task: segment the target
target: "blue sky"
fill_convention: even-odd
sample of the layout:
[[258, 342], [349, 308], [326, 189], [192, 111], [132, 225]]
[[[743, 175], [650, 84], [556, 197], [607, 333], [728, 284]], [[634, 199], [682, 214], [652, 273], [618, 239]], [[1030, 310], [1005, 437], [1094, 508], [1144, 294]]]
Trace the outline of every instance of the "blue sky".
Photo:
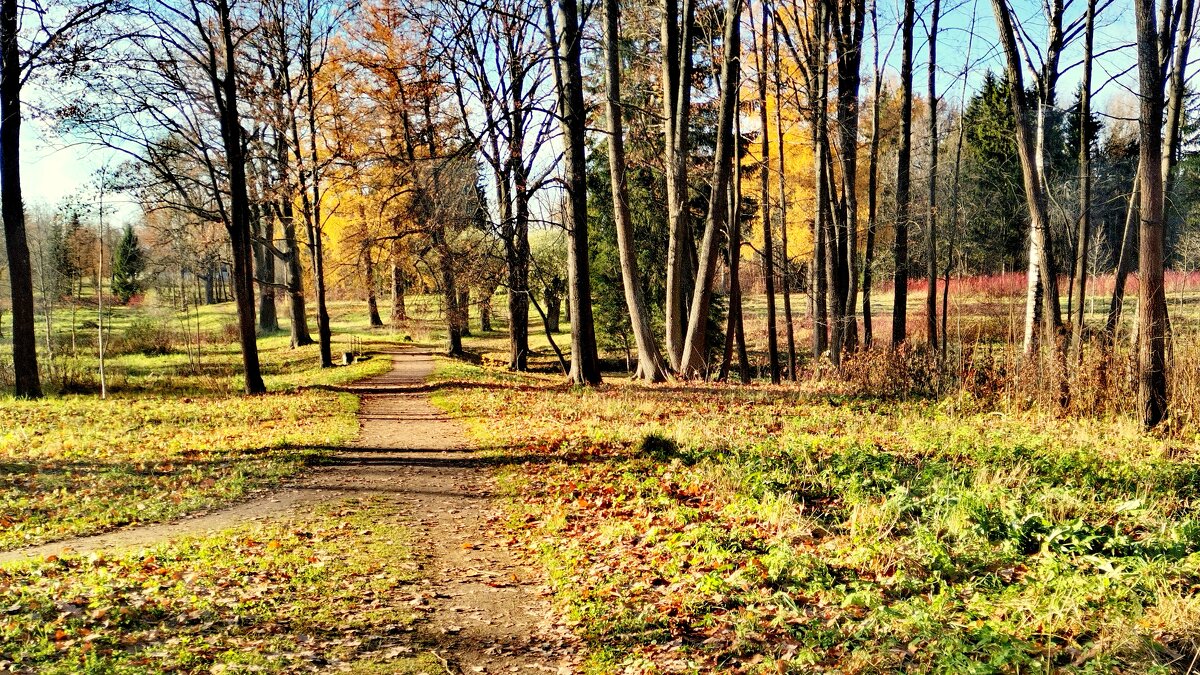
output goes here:
[[[991, 0], [944, 0], [938, 46], [939, 73], [938, 80], [939, 96], [953, 107], [959, 104], [962, 88], [961, 76], [969, 45], [971, 68], [967, 83], [969, 90], [977, 87], [987, 69], [999, 72], [1004, 68], [1002, 52], [997, 42]], [[112, 157], [110, 153], [88, 146], [65, 146], [62, 140], [53, 138], [37, 120], [29, 120], [23, 127], [23, 181], [27, 205], [55, 205], [67, 197], [82, 195], [87, 189], [93, 173]], [[1134, 65], [1133, 49], [1125, 49], [1107, 55], [1096, 65], [1093, 87], [1102, 87], [1094, 105], [1095, 110], [1106, 111], [1114, 98], [1132, 100], [1129, 89], [1136, 86], [1136, 72], [1129, 72], [1112, 83], [1103, 86], [1104, 81]], [[1098, 52], [1118, 48], [1133, 39], [1133, 12], [1127, 4], [1111, 5], [1098, 22], [1096, 48]], [[1036, 0], [1011, 0], [1034, 42], [1045, 42], [1045, 26], [1040, 3]], [[883, 48], [887, 50], [898, 22], [902, 0], [879, 0], [879, 22]], [[926, 28], [919, 21], [916, 31], [916, 92], [924, 96], [927, 55]], [[1060, 87], [1059, 105], [1070, 105], [1081, 76], [1081, 68], [1074, 67], [1063, 76]], [[1068, 47], [1063, 59], [1063, 68], [1077, 62], [1082, 55], [1082, 39]], [[901, 50], [896, 43], [886, 64], [889, 77], [896, 78]], [[1085, 11], [1084, 0], [1074, 0], [1066, 12], [1068, 22]], [[130, 204], [118, 208], [118, 220], [132, 218], [136, 212]], [[864, 78], [870, 77], [870, 29], [868, 25]], [[929, 11], [929, 0], [917, 0], [918, 15]], [[38, 93], [34, 90], [27, 93], [36, 98]]]

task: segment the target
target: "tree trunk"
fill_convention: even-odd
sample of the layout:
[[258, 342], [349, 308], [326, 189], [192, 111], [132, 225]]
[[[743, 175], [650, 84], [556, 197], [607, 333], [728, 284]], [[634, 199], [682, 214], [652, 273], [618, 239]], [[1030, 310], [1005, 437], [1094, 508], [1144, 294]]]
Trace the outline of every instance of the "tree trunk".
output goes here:
[[862, 47], [866, 13], [865, 0], [845, 0], [833, 5], [838, 10], [833, 22], [837, 49], [836, 69], [838, 85], [837, 102], [837, 118], [842, 195], [845, 203], [841, 211], [840, 228], [838, 235], [837, 275], [838, 287], [836, 293], [840, 326], [839, 362], [841, 352], [855, 350], [858, 345], [857, 319], [854, 300], [857, 292], [858, 204], [857, 173]]
[[[762, 262], [766, 295], [767, 329], [769, 371], [772, 384], [779, 384], [781, 379], [777, 332], [774, 255], [770, 211], [770, 147], [767, 102], [767, 47], [768, 13], [766, 3], [762, 3], [761, 27], [755, 40], [757, 49], [757, 83], [760, 125], [762, 130], [760, 137], [761, 156], [760, 161], [760, 209], [763, 232]], [[751, 11], [751, 26], [754, 18]]]
[[32, 269], [26, 233], [20, 171], [21, 83], [22, 73], [18, 35], [18, 4], [16, 0], [1, 0], [0, 5], [0, 212], [3, 220], [10, 281], [10, 291], [13, 325], [12, 334], [14, 379], [15, 383], [14, 394], [20, 398], [40, 398], [42, 394], [37, 359]]
[[257, 232], [262, 241], [257, 247], [256, 271], [260, 289], [258, 319], [260, 330], [265, 333], [275, 332], [279, 330], [278, 316], [276, 304], [275, 269], [275, 256], [272, 250], [274, 243], [275, 223], [273, 217], [262, 208], [257, 201], [252, 206], [254, 222], [258, 223]]
[[732, 133], [737, 84], [739, 80], [740, 36], [740, 20], [741, 0], [726, 0], [723, 49], [724, 53], [721, 77], [722, 83], [713, 171], [713, 180], [706, 224], [699, 253], [698, 269], [699, 273], [692, 296], [681, 374], [687, 377], [702, 377], [707, 371], [707, 324], [717, 260], [717, 235], [725, 226], [726, 203], [730, 180], [733, 143]]
[[1135, 0], [1140, 99], [1139, 136], [1141, 186], [1139, 244], [1138, 402], [1144, 426], [1151, 429], [1167, 417], [1166, 343], [1167, 335], [1167, 309], [1164, 285], [1164, 248], [1165, 238], [1164, 215], [1163, 144], [1164, 81], [1158, 58], [1158, 44], [1160, 39], [1156, 25], [1153, 0]]
[[1073, 297], [1077, 298], [1077, 304], [1072, 307], [1074, 314], [1072, 323], [1071, 348], [1078, 362], [1083, 357], [1083, 338], [1085, 329], [1086, 291], [1089, 245], [1091, 234], [1091, 142], [1089, 131], [1091, 116], [1091, 97], [1095, 7], [1097, 0], [1087, 0], [1084, 37], [1083, 71], [1080, 96], [1079, 155], [1079, 197], [1080, 205], [1077, 232]]
[[683, 0], [682, 12], [677, 0], [663, 0], [661, 37], [662, 45], [662, 69], [664, 140], [669, 229], [665, 317], [667, 358], [672, 369], [679, 371], [683, 361], [688, 318], [687, 313], [688, 242], [691, 232], [689, 217], [688, 161], [689, 157], [690, 96], [692, 80], [692, 51], [695, 14], [695, 0]]
[[384, 324], [379, 313], [376, 290], [375, 267], [369, 244], [365, 244], [363, 250], [363, 255], [365, 284], [367, 293], [367, 300], [369, 316], [369, 322], [371, 327], [382, 327]]
[[929, 25], [928, 44], [929, 53], [928, 72], [928, 92], [929, 114], [928, 120], [929, 150], [929, 169], [926, 234], [927, 280], [928, 289], [926, 300], [926, 327], [928, 342], [931, 348], [936, 350], [938, 346], [937, 307], [937, 282], [938, 278], [937, 257], [937, 179], [938, 157], [936, 72], [937, 63], [936, 59], [937, 37], [940, 8], [940, 0], [933, 0]]
[[544, 322], [550, 331], [556, 333], [560, 332], [562, 312], [562, 306], [561, 291], [557, 288], [553, 288], [547, 287], [544, 291], [544, 298], [546, 305], [547, 316]]
[[621, 66], [619, 49], [620, 29], [619, 0], [605, 0], [605, 17], [606, 95], [606, 112], [608, 123], [608, 141], [611, 187], [624, 293], [638, 354], [638, 366], [635, 377], [652, 382], [659, 382], [665, 380], [665, 368], [654, 339], [649, 314], [637, 268], [636, 244], [629, 206], [624, 147], [620, 81]]
[[480, 304], [480, 331], [487, 334], [493, 330], [492, 319], [492, 303], [493, 291], [489, 289], [486, 294], [481, 297]]
[[238, 109], [236, 53], [232, 21], [227, 0], [218, 0], [217, 4], [224, 47], [224, 76], [219, 78], [213, 63], [212, 83], [221, 112], [221, 130], [229, 173], [230, 199], [230, 221], [227, 225], [232, 245], [234, 293], [238, 311], [239, 329], [244, 370], [244, 387], [247, 394], [265, 393], [266, 389], [261, 374], [256, 338], [255, 313], [253, 290], [253, 271], [251, 263], [251, 230], [244, 147]]
[[[1064, 348], [1062, 316], [1058, 288], [1057, 269], [1051, 248], [1051, 234], [1046, 199], [1043, 170], [1039, 170], [1039, 155], [1029, 129], [1029, 117], [1024, 98], [1024, 82], [1021, 58], [1017, 48], [1012, 18], [1006, 0], [992, 0], [1000, 40], [1005, 51], [1009, 81], [1011, 85], [1010, 100], [1016, 127], [1016, 138], [1027, 202], [1031, 218], [1031, 251], [1037, 259], [1037, 276], [1043, 288], [1042, 294], [1044, 307], [1042, 311], [1046, 337], [1052, 341], [1053, 348], [1060, 354]], [[1053, 100], [1052, 93], [1043, 92], [1038, 118], [1043, 120], [1048, 102]], [[1056, 70], [1055, 66], [1047, 66], [1047, 71]], [[1044, 81], [1043, 89], [1051, 85]], [[1047, 53], [1055, 51], [1054, 45]]]
[[461, 332], [462, 336], [467, 337], [471, 336], [470, 323], [470, 289], [462, 286], [458, 296], [458, 307]]
[[910, 199], [910, 184], [913, 78], [913, 27], [915, 8], [915, 0], [905, 0], [904, 5], [902, 48], [900, 134], [898, 153], [898, 170], [896, 182], [896, 206], [894, 260], [895, 265], [892, 337], [892, 345], [895, 349], [906, 340], [907, 324], [908, 237]]
[[286, 246], [285, 269], [285, 281], [289, 302], [289, 315], [290, 343], [293, 348], [313, 344], [314, 341], [310, 335], [307, 320], [300, 243], [297, 238], [293, 208], [290, 200], [282, 199], [277, 207]]
[[592, 309], [587, 219], [586, 114], [584, 100], [581, 61], [582, 33], [576, 0], [557, 0], [557, 37], [555, 34], [554, 0], [546, 0], [547, 19], [553, 51], [555, 81], [558, 95], [558, 114], [562, 128], [563, 150], [567, 165], [565, 180], [568, 202], [564, 220], [568, 235], [568, 286], [572, 332], [571, 367], [570, 379], [579, 385], [597, 385], [601, 380]]
[[880, 141], [881, 101], [883, 89], [879, 60], [879, 38], [876, 3], [872, 2], [870, 12], [873, 34], [873, 80], [872, 127], [868, 156], [867, 219], [867, 227], [862, 278], [863, 338], [864, 345], [869, 348], [873, 342], [873, 334], [871, 296], [872, 266], [874, 262], [875, 244], [877, 224], [877, 202], [878, 162]]
[[[781, 247], [782, 279], [786, 337], [788, 354], [788, 378], [794, 381], [797, 377], [797, 359], [791, 298], [791, 262], [789, 253], [786, 166], [782, 109], [782, 88], [780, 39], [778, 22], [772, 22], [773, 50], [773, 74], [776, 102], [775, 110], [776, 140], [778, 160], [778, 177]], [[739, 156], [735, 150], [735, 157]]]
[[405, 284], [404, 275], [401, 267], [393, 261], [391, 272], [392, 305], [391, 314], [391, 320], [393, 324], [408, 320], [405, 299]]

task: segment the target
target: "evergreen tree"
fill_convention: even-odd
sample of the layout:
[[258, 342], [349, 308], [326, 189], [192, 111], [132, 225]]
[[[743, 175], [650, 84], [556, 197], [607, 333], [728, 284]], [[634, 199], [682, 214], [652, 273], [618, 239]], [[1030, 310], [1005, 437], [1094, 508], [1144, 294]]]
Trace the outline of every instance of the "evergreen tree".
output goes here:
[[132, 298], [143, 290], [143, 285], [140, 277], [145, 268], [145, 256], [137, 237], [131, 226], [127, 224], [114, 254], [112, 272], [112, 290], [122, 304], [128, 304]]
[[73, 244], [81, 227], [78, 214], [72, 214], [65, 229], [56, 218], [52, 224], [49, 235], [49, 262], [53, 271], [49, 280], [54, 296], [62, 298], [73, 294], [75, 285], [81, 273], [73, 249]]

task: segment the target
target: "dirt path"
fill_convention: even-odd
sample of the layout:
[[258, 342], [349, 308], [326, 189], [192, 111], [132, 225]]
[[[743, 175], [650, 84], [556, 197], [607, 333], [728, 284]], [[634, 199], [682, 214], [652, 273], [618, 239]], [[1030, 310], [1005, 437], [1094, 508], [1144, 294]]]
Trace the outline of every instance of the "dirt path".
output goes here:
[[472, 451], [458, 423], [430, 404], [424, 382], [435, 366], [434, 357], [428, 353], [405, 351], [391, 356], [394, 364], [391, 372], [347, 388], [362, 396], [359, 440], [334, 456], [331, 464], [270, 495], [226, 509], [165, 524], [139, 527], [0, 554], [0, 563], [45, 555], [143, 547], [185, 536], [222, 530], [247, 521], [271, 519], [321, 501], [352, 495], [387, 495], [406, 516], [421, 572], [426, 620], [418, 624], [417, 641], [444, 662], [451, 673], [575, 672], [574, 648], [569, 632], [555, 625], [539, 573], [524, 566], [508, 547], [489, 464]]

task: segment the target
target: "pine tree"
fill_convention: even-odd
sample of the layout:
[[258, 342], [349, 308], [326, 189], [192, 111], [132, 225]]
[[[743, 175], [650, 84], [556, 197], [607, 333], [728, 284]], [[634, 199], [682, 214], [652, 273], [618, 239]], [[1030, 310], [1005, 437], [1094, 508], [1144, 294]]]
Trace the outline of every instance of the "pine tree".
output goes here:
[[112, 272], [112, 290], [122, 304], [128, 304], [132, 298], [143, 290], [140, 277], [145, 267], [145, 257], [137, 237], [130, 225], [126, 225], [121, 239], [114, 253]]

